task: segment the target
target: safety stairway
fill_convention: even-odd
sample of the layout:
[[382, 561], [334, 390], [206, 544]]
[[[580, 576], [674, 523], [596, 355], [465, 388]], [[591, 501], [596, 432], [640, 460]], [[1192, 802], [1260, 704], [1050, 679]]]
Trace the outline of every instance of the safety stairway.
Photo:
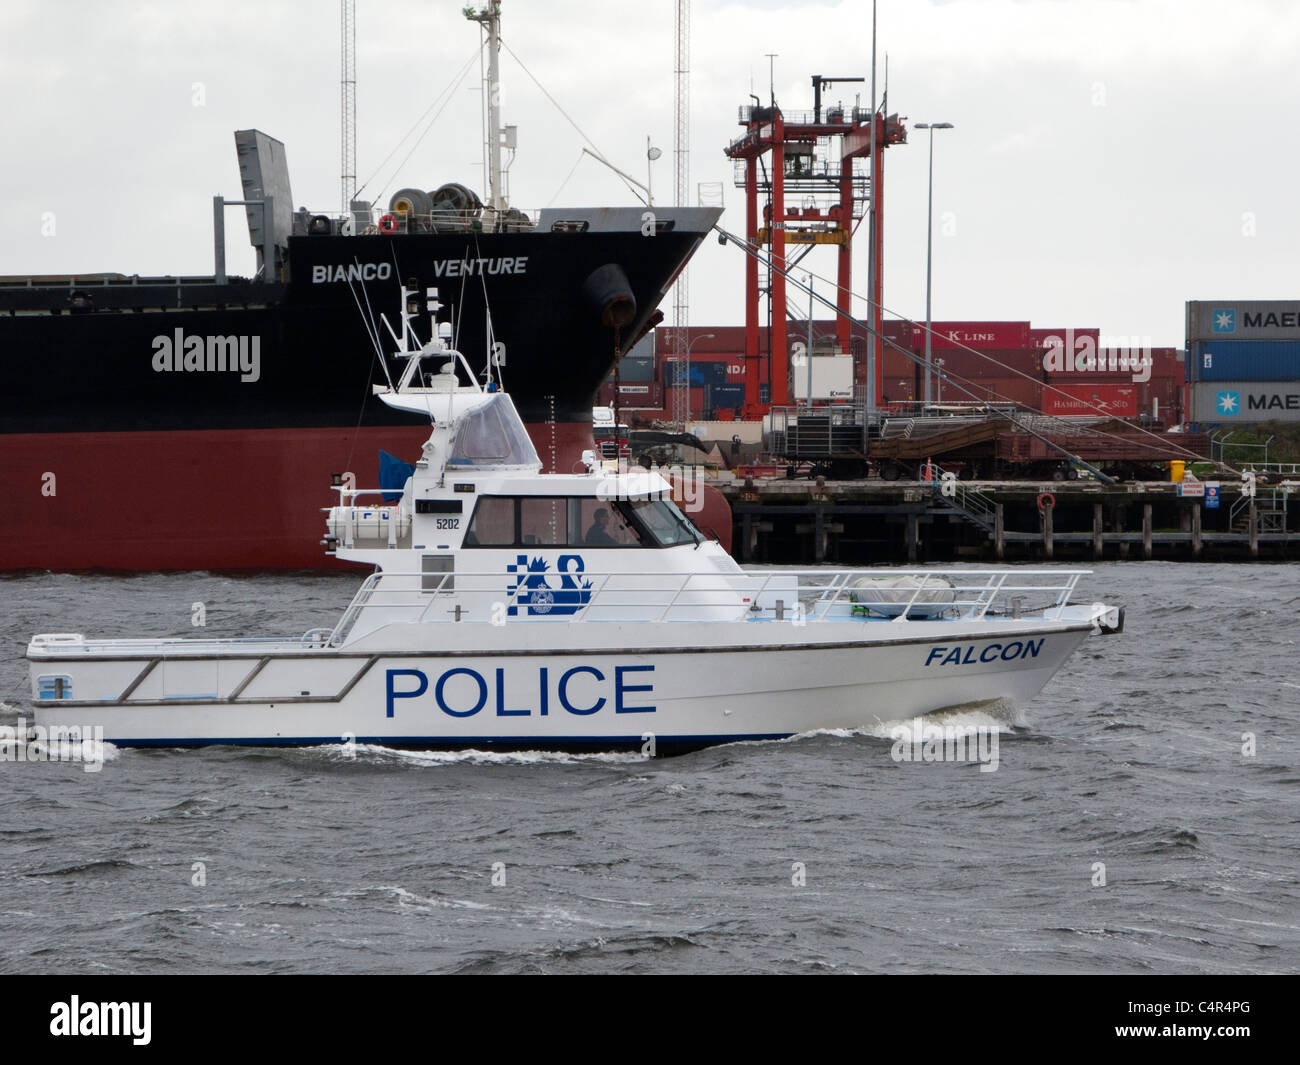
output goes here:
[[946, 474], [938, 465], [930, 464], [934, 497], [937, 502], [969, 523], [983, 531], [991, 538], [995, 535], [995, 503], [990, 496], [959, 481], [953, 473]]
[[[1287, 533], [1287, 494], [1275, 488], [1270, 497], [1257, 497], [1255, 510], [1258, 533]], [[1251, 497], [1243, 493], [1233, 504], [1229, 516], [1231, 532], [1249, 534]]]

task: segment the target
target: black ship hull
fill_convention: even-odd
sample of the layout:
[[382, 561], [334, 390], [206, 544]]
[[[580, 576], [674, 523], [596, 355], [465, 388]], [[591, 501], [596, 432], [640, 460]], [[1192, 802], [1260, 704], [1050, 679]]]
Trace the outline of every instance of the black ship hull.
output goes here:
[[[284, 280], [273, 282], [107, 278], [0, 284], [0, 345], [9, 386], [0, 407], [0, 568], [293, 568], [320, 563], [318, 507], [331, 504], [330, 474], [353, 471], [357, 485], [377, 485], [378, 447], [414, 458], [424, 431], [374, 398], [371, 387], [387, 380], [367, 324], [382, 313], [397, 330], [401, 285], [421, 292], [415, 330], [427, 340], [437, 319], [451, 324], [454, 343], [476, 369], [489, 363], [521, 412], [548, 467], [568, 469], [590, 440], [590, 407], [616, 356], [657, 320], [656, 307], [717, 216], [709, 210], [661, 212], [657, 224], [644, 225], [639, 209], [570, 213], [525, 232], [292, 237]], [[397, 346], [381, 324], [379, 343], [387, 354]]]

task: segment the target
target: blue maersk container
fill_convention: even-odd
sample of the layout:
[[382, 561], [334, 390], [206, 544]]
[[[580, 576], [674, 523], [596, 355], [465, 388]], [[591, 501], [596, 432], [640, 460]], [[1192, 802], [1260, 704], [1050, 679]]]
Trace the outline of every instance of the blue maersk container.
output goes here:
[[745, 385], [741, 383], [718, 385], [712, 387], [710, 396], [714, 409], [725, 409], [738, 410], [744, 406], [745, 398]]
[[[710, 361], [693, 361], [689, 364], [690, 387], [711, 387], [726, 385], [726, 363]], [[680, 382], [686, 364], [678, 359], [664, 362], [663, 377], [665, 387], [671, 387]]]
[[1222, 340], [1206, 340], [1193, 343], [1189, 369], [1191, 381], [1300, 381], [1300, 341]]

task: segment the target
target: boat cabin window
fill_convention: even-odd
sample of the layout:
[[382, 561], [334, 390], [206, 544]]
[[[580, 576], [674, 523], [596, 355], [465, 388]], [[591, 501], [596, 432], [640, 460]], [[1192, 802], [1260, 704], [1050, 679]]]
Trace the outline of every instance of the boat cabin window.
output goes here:
[[639, 546], [643, 540], [638, 529], [628, 521], [621, 501], [584, 498], [572, 500], [580, 514], [571, 543], [576, 546], [605, 547]]
[[464, 546], [514, 546], [517, 541], [516, 516], [516, 500], [512, 497], [481, 496], [479, 500], [464, 540]]
[[567, 499], [548, 497], [520, 497], [519, 504], [520, 530], [522, 543], [530, 545], [553, 546], [566, 545], [569, 541], [568, 526], [569, 508]]
[[624, 507], [630, 510], [632, 518], [642, 524], [658, 546], [673, 546], [678, 544], [699, 542], [701, 537], [687, 518], [670, 499], [640, 499], [625, 502]]
[[480, 496], [464, 540], [464, 547], [666, 547], [697, 542], [702, 538], [682, 512], [668, 499], [607, 500], [589, 497]]

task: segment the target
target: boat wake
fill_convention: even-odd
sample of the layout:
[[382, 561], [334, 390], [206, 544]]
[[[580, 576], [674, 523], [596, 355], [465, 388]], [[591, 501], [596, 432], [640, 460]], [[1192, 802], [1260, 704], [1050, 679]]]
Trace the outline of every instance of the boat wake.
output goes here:
[[1010, 735], [1027, 724], [1022, 710], [1009, 700], [1000, 698], [957, 705], [928, 713], [905, 721], [878, 722], [873, 725], [859, 728], [824, 729], [812, 730], [794, 735], [785, 743], [816, 737], [854, 738], [861, 737], [893, 741], [899, 737], [898, 729], [913, 730], [918, 720], [923, 727], [927, 725], [944, 727], [955, 730], [995, 732], [1004, 735]]
[[576, 753], [538, 750], [509, 752], [472, 749], [455, 751], [409, 750], [374, 744], [330, 745], [313, 749], [332, 762], [358, 762], [383, 765], [408, 765], [414, 767], [431, 767], [453, 765], [618, 764], [645, 762], [645, 757], [638, 752], [592, 752]]

